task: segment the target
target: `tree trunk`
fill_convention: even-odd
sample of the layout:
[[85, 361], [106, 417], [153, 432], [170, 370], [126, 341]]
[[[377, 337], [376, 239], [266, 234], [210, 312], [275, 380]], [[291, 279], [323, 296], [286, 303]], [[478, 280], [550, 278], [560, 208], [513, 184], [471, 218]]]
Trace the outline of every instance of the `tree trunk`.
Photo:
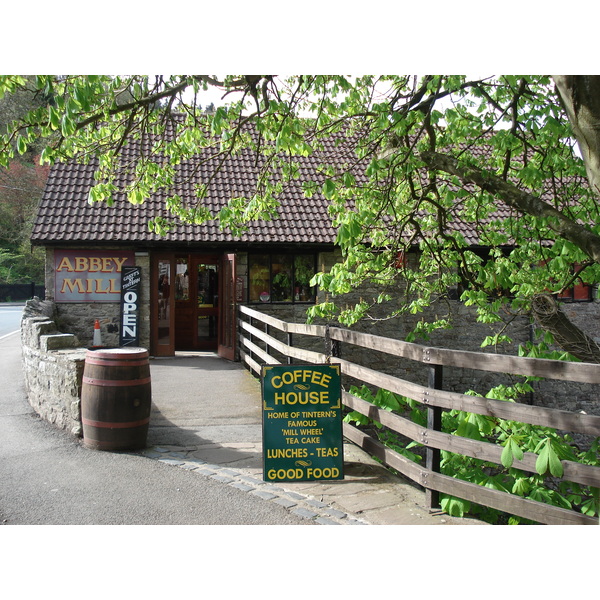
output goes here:
[[585, 165], [589, 182], [596, 195], [600, 197], [600, 76], [558, 76], [553, 76], [557, 89], [579, 145]]
[[537, 321], [542, 328], [552, 333], [555, 341], [562, 349], [585, 362], [600, 364], [600, 346], [568, 319], [554, 298], [549, 294], [540, 294], [532, 300], [532, 310]]

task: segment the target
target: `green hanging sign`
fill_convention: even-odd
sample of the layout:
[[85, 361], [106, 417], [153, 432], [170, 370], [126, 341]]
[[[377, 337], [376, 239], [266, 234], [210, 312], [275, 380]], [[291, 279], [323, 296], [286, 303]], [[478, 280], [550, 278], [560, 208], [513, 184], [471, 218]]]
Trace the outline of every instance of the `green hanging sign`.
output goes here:
[[263, 479], [269, 482], [327, 480], [343, 479], [342, 403], [340, 365], [266, 365], [262, 367], [263, 429]]

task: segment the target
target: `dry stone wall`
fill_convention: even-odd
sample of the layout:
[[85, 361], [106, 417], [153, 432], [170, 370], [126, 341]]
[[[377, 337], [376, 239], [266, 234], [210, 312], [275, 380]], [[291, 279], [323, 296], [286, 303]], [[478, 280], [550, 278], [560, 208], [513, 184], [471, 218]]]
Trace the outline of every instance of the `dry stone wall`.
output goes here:
[[42, 418], [77, 437], [81, 437], [82, 431], [80, 408], [80, 397], [86, 349], [78, 347], [79, 341], [76, 335], [61, 333], [57, 328], [55, 307], [53, 303], [35, 298], [26, 303], [21, 324], [22, 359], [25, 387], [29, 403]]

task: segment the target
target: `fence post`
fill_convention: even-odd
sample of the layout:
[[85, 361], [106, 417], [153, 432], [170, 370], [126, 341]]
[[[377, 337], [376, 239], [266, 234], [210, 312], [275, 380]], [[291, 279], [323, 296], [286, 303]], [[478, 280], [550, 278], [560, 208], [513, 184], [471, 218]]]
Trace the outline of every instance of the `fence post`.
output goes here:
[[[253, 324], [253, 317], [249, 315], [247, 315], [248, 319], [248, 323], [252, 328]], [[249, 330], [248, 334], [248, 338], [251, 343], [253, 342], [253, 336], [251, 332]], [[251, 348], [249, 348], [249, 353], [250, 359], [254, 360], [254, 353], [253, 353]]]
[[243, 315], [240, 304], [237, 304], [235, 308], [235, 342], [236, 354], [235, 358], [243, 363], [242, 354], [243, 349], [242, 345], [241, 340], [243, 333], [242, 325]]
[[331, 348], [331, 353], [332, 357], [336, 358], [340, 358], [341, 356], [341, 341], [337, 340], [334, 340], [330, 338]]
[[330, 325], [326, 323], [325, 330], [325, 334], [324, 338], [325, 346], [325, 353], [328, 364], [330, 361], [331, 357], [338, 358], [341, 356], [340, 342], [337, 340], [332, 340], [330, 332]]
[[[271, 335], [270, 334], [270, 332], [269, 325], [266, 323], [264, 323], [264, 331], [267, 336]], [[265, 353], [266, 351], [268, 355], [269, 353], [270, 355], [269, 349], [269, 345], [267, 341], [265, 341], [264, 344]]]
[[[441, 421], [442, 411], [440, 407], [432, 406], [427, 406], [427, 428], [436, 431], [441, 431]], [[435, 472], [440, 472], [440, 463], [441, 451], [436, 448], [426, 447], [426, 468]], [[443, 369], [443, 365], [432, 365], [429, 369], [429, 377], [428, 386], [432, 389], [442, 389]], [[426, 507], [431, 511], [440, 509], [439, 495], [439, 491], [426, 488]]]
[[[288, 332], [287, 333], [287, 344], [289, 347], [293, 347], [293, 340], [292, 333]], [[292, 364], [292, 357], [288, 355], [287, 358], [287, 364], [290, 365]]]

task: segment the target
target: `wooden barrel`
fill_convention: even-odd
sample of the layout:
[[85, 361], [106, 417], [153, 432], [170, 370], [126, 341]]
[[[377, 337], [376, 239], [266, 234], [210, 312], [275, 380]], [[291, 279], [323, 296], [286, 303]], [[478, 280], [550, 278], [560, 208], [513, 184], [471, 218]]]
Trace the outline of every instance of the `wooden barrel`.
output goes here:
[[124, 348], [88, 350], [85, 360], [82, 386], [81, 409], [83, 432], [83, 445], [92, 449], [116, 451], [123, 450], [135, 450], [145, 448], [150, 418], [151, 404], [151, 383], [148, 351], [143, 348]]

